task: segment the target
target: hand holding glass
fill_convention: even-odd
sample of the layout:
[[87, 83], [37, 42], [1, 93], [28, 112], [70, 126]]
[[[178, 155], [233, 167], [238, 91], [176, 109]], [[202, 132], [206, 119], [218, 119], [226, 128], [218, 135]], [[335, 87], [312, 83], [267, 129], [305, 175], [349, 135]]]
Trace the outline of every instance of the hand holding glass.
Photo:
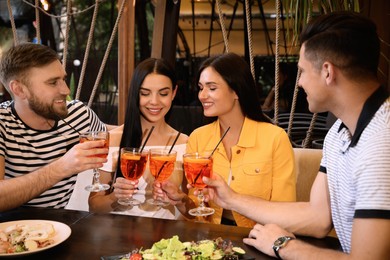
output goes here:
[[[168, 179], [174, 170], [176, 159], [177, 152], [173, 150], [171, 151], [168, 149], [150, 149], [150, 173], [154, 176], [156, 181], [162, 182]], [[159, 200], [149, 199], [147, 202], [153, 205], [164, 206], [170, 205], [166, 202]]]
[[206, 184], [203, 182], [202, 177], [212, 177], [213, 160], [210, 152], [205, 152], [203, 153], [188, 153], [183, 155], [183, 160], [185, 175], [189, 184], [193, 186], [198, 189], [198, 193], [199, 207], [189, 210], [189, 214], [193, 216], [206, 216], [214, 214], [215, 210], [204, 205], [204, 196], [201, 190], [206, 187]]
[[[80, 143], [85, 143], [83, 142], [91, 141], [104, 140], [104, 146], [101, 148], [108, 148], [109, 146], [109, 132], [105, 131], [91, 131], [84, 133], [80, 134]], [[95, 168], [93, 170], [94, 175], [92, 184], [85, 187], [86, 190], [90, 192], [97, 192], [109, 189], [111, 187], [107, 184], [101, 184], [99, 179], [100, 177], [99, 169]], [[106, 158], [108, 154], [97, 154], [99, 155], [94, 155], [97, 157]]]
[[[125, 147], [121, 148], [120, 155], [120, 165], [121, 171], [123, 175], [126, 179], [134, 181], [139, 179], [143, 174], [145, 170], [148, 157], [148, 152], [144, 150], [142, 151], [138, 148], [133, 148]], [[133, 206], [141, 204], [140, 201], [130, 197], [131, 198], [118, 199], [118, 203], [125, 206]]]

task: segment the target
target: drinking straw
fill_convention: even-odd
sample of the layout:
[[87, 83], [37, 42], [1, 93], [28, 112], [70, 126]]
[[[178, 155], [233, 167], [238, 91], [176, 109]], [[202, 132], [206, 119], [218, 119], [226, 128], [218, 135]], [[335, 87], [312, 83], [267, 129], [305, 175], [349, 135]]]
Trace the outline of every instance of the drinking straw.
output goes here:
[[211, 153], [208, 158], [210, 158], [216, 150], [219, 145], [227, 133], [230, 129], [230, 125], [225, 131], [217, 144]]
[[62, 121], [73, 130], [79, 134], [80, 136], [81, 134], [81, 133], [71, 125], [62, 118], [61, 118], [57, 115], [58, 118]]
[[[172, 145], [171, 146], [171, 147], [168, 152], [169, 155], [172, 152], [173, 148], [179, 137], [181, 133], [181, 131], [179, 131]], [[164, 166], [169, 162], [167, 161], [166, 160], [158, 172], [155, 178], [157, 179], [161, 173], [163, 168], [164, 168]]]
[[170, 154], [173, 148], [179, 137], [181, 133], [180, 131], [179, 131], [170, 149], [168, 153], [169, 154]]
[[[219, 141], [211, 153], [208, 157], [208, 159], [212, 157], [213, 154], [216, 150], [219, 145], [227, 133], [230, 129], [230, 127], [228, 127], [225, 131], [221, 137]], [[197, 180], [200, 176], [202, 172], [207, 166], [207, 164], [201, 168], [199, 172], [195, 178], [193, 182], [193, 184], [195, 184]]]
[[140, 150], [140, 152], [142, 152], [147, 142], [151, 135], [151, 134], [153, 131], [155, 127], [153, 126], [152, 126], [143, 144]]

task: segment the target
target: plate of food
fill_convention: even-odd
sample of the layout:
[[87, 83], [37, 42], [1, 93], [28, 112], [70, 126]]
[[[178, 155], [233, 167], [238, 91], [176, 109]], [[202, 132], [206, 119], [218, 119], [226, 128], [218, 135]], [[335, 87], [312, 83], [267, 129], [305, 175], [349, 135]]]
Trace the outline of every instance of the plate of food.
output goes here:
[[71, 230], [69, 226], [63, 223], [54, 221], [44, 220], [21, 220], [19, 221], [13, 221], [0, 223], [0, 257], [8, 257], [20, 256], [34, 253], [49, 249], [65, 241], [71, 235]]
[[197, 241], [185, 242], [181, 242], [178, 236], [174, 236], [168, 239], [163, 239], [153, 244], [152, 248], [146, 249], [140, 248], [124, 254], [111, 256], [103, 256], [101, 260], [161, 260], [159, 259], [168, 260], [208, 260], [223, 259], [221, 260], [244, 259], [248, 260], [254, 258], [247, 255], [245, 251], [240, 247], [234, 246], [231, 241], [220, 238], [209, 240], [208, 239]]

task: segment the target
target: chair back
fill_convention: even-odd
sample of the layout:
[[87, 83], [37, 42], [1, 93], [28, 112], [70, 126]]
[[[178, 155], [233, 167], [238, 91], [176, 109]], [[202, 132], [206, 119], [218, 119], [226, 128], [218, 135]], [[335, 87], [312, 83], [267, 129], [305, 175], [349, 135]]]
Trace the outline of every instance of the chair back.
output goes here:
[[[293, 148], [294, 152], [295, 159], [296, 173], [297, 178], [296, 189], [296, 197], [297, 201], [304, 201], [308, 202], [310, 199], [310, 194], [312, 185], [318, 173], [322, 156], [322, 149], [297, 148]], [[328, 235], [329, 236], [337, 238], [337, 234], [333, 228]]]
[[297, 201], [309, 201], [311, 188], [319, 170], [319, 168], [322, 156], [322, 149], [297, 148], [293, 148], [294, 152], [295, 160], [296, 172], [297, 180], [296, 187], [297, 197]]

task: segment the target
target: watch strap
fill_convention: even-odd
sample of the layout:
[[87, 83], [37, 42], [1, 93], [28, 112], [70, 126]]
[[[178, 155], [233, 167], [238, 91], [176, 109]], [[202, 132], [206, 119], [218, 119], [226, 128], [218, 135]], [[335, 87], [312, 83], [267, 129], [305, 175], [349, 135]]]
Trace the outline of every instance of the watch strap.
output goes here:
[[279, 252], [280, 247], [275, 248], [277, 247], [273, 247], [274, 252], [277, 258], [281, 260], [283, 259], [280, 257], [278, 250]]
[[[295, 239], [294, 237], [286, 236], [282, 237], [281, 237], [276, 240], [273, 246], [273, 248], [275, 255], [277, 258], [282, 260], [282, 259], [279, 254], [279, 250], [284, 247], [286, 246], [287, 242], [293, 239]], [[278, 246], [275, 245], [276, 242], [280, 240], [283, 239], [285, 240], [284, 243]]]

